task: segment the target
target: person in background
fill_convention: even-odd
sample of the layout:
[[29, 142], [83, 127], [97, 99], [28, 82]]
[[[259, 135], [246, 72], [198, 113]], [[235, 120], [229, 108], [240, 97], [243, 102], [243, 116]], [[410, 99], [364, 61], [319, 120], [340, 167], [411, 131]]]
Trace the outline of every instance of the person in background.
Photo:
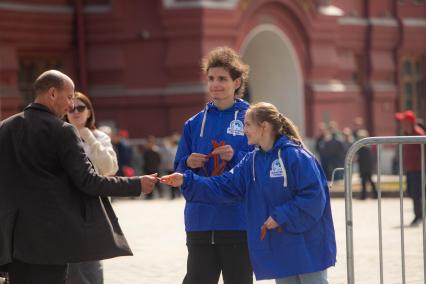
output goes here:
[[[118, 169], [117, 157], [112, 145], [110, 137], [102, 131], [96, 129], [95, 122], [95, 114], [93, 106], [89, 98], [81, 92], [75, 92], [73, 103], [73, 107], [69, 109], [64, 119], [76, 127], [83, 142], [83, 147], [86, 154], [90, 160], [98, 174], [109, 176], [114, 175]], [[67, 284], [103, 284], [103, 270], [101, 261], [89, 261], [91, 262], [73, 263], [69, 264]]]
[[[175, 157], [177, 152], [180, 136], [178, 133], [173, 133], [171, 137], [170, 138], [170, 146], [169, 150], [172, 154], [174, 158]], [[171, 190], [171, 199], [173, 199], [181, 196], [180, 191], [181, 190], [177, 187], [172, 187]], [[171, 171], [167, 173], [170, 174], [174, 171]]]
[[[211, 51], [202, 61], [202, 69], [207, 78], [207, 87], [211, 100], [204, 109], [186, 121], [177, 151], [174, 164], [175, 170], [182, 173], [188, 170], [203, 176], [216, 176], [233, 168], [250, 149], [243, 131], [244, 115], [249, 106], [247, 102], [238, 98], [242, 96], [248, 77], [248, 66], [243, 63], [239, 55], [233, 50], [227, 47], [220, 47]], [[236, 200], [223, 204], [212, 202], [198, 202], [191, 200], [187, 200], [185, 206], [185, 226], [187, 237], [188, 258], [187, 263], [187, 271], [183, 284], [217, 284], [221, 273], [225, 284], [253, 284], [253, 274], [248, 254], [246, 230], [246, 221], [242, 200]]]
[[156, 175], [126, 178], [102, 176], [98, 174], [86, 155], [78, 130], [72, 125], [62, 120], [69, 109], [74, 108], [74, 83], [68, 76], [58, 70], [50, 70], [41, 74], [35, 81], [33, 87], [34, 101], [21, 112], [0, 122], [0, 266], [7, 265], [11, 284], [31, 283], [36, 284], [61, 284], [65, 283], [69, 263], [73, 263], [97, 260], [132, 254], [111, 207], [104, 197], [111, 196], [135, 196], [152, 191], [157, 179]]
[[[143, 167], [143, 171], [145, 174], [152, 173], [156, 173], [160, 172], [161, 158], [159, 150], [159, 146], [157, 144], [157, 140], [155, 136], [149, 135], [143, 147], [143, 160], [144, 158]], [[158, 182], [156, 186], [159, 196], [162, 197], [163, 193], [162, 188]], [[145, 195], [146, 199], [150, 199], [154, 198], [153, 193]]]
[[[176, 155], [177, 148], [179, 141], [179, 136], [175, 133], [170, 136], [163, 139], [163, 142], [160, 148], [161, 162], [161, 166], [162, 170], [161, 171], [165, 174], [170, 174], [174, 172], [174, 159]], [[175, 187], [170, 189], [170, 198], [173, 199], [180, 196], [179, 189]]]
[[342, 131], [342, 140], [344, 147], [344, 154], [345, 156], [347, 152], [354, 142], [354, 138], [352, 130], [348, 127], [344, 127]]
[[364, 125], [364, 121], [362, 117], [360, 116], [356, 116], [354, 120], [354, 128], [352, 130], [354, 140], [356, 141], [362, 138], [359, 137], [359, 131], [361, 131], [366, 130]]
[[258, 146], [255, 150], [249, 153], [230, 171], [216, 177], [206, 177], [200, 176], [189, 170], [160, 178], [160, 182], [175, 186], [182, 186], [182, 193], [187, 201], [203, 203], [205, 202], [226, 203], [241, 199], [244, 203], [248, 226], [247, 228], [251, 260], [257, 280], [276, 279], [276, 284], [327, 284], [327, 268], [336, 264], [336, 248], [335, 235], [331, 209], [329, 191], [326, 178], [317, 160], [306, 148], [296, 127], [291, 120], [280, 113], [275, 106], [269, 103], [257, 103], [249, 108], [246, 114], [244, 130], [249, 144]]
[[[325, 169], [326, 175], [328, 180], [331, 180], [333, 171], [336, 168], [340, 168], [344, 166], [345, 150], [346, 152], [345, 145], [342, 140], [342, 133], [339, 131], [338, 126], [336, 121], [330, 121], [329, 129], [330, 133], [330, 139], [326, 140], [324, 147], [324, 155], [326, 156], [327, 164], [327, 168]], [[339, 180], [343, 178], [343, 171], [338, 171], [335, 175], [335, 180]]]
[[[365, 146], [358, 150], [358, 159], [359, 171], [361, 182], [362, 188], [360, 198], [361, 200], [365, 200], [367, 197], [367, 183], [369, 183], [373, 194], [373, 198], [377, 198], [378, 196], [375, 183], [373, 182], [372, 177], [374, 161], [374, 158], [371, 146]], [[357, 133], [358, 133], [358, 139], [362, 139], [369, 136], [368, 131], [364, 129], [359, 129]]]
[[136, 172], [132, 166], [132, 161], [133, 151], [131, 146], [127, 140], [129, 135], [127, 130], [119, 130], [113, 132], [112, 139], [112, 143], [115, 151], [117, 155], [118, 165], [118, 170], [116, 176], [131, 176]]
[[[404, 169], [406, 173], [407, 193], [413, 199], [414, 218], [411, 223], [412, 227], [421, 224], [422, 220], [421, 191], [423, 187], [421, 183], [421, 160], [420, 145], [413, 144], [403, 145], [403, 159]], [[414, 136], [421, 136], [425, 135], [425, 131], [416, 124], [416, 114], [410, 110], [402, 112], [396, 112], [395, 117], [400, 123], [400, 127], [403, 135]]]
[[315, 149], [320, 161], [321, 165], [325, 170], [328, 169], [327, 157], [324, 150], [326, 142], [331, 139], [331, 136], [328, 130], [327, 126], [324, 122], [320, 122], [318, 125], [319, 129], [319, 135], [316, 139], [315, 145]]

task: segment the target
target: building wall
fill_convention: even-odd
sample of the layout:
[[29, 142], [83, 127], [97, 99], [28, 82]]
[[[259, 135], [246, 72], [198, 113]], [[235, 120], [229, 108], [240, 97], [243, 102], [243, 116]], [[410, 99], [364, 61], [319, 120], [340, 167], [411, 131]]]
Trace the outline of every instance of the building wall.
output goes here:
[[[87, 92], [94, 100], [98, 121], [113, 122], [118, 128], [128, 128], [131, 137], [143, 137], [151, 134], [161, 136], [180, 130], [184, 121], [200, 109], [207, 99], [204, 78], [200, 70], [200, 59], [214, 47], [228, 45], [242, 52], [251, 31], [260, 25], [273, 25], [286, 36], [295, 52], [303, 83], [303, 104], [306, 136], [315, 136], [319, 121], [337, 120], [340, 126], [352, 126], [354, 117], [363, 116], [372, 135], [395, 135], [396, 127], [393, 115], [395, 111], [402, 108], [400, 97], [401, 90], [400, 75], [402, 59], [409, 57], [419, 58], [426, 67], [426, 7], [424, 1], [407, 0], [379, 1], [334, 0], [330, 1], [254, 0], [199, 1], [165, 0], [160, 1], [144, 0], [100, 0], [82, 1], [48, 0], [26, 1], [0, 1], [0, 117], [4, 118], [20, 110], [26, 101], [21, 94], [29, 94], [29, 83], [45, 68], [59, 68], [75, 79], [77, 89]], [[78, 2], [83, 6], [80, 12]]]

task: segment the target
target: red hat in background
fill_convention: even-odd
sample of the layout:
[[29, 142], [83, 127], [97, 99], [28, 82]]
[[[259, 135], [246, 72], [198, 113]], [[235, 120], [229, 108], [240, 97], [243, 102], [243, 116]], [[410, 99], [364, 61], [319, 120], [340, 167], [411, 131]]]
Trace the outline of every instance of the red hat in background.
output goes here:
[[119, 137], [127, 139], [129, 138], [129, 134], [128, 130], [122, 129], [121, 128], [118, 132], [118, 136], [121, 136]]
[[400, 112], [395, 113], [395, 117], [396, 119], [401, 121], [404, 120], [415, 122], [416, 122], [416, 114], [412, 111], [410, 110], [406, 110], [408, 111]]

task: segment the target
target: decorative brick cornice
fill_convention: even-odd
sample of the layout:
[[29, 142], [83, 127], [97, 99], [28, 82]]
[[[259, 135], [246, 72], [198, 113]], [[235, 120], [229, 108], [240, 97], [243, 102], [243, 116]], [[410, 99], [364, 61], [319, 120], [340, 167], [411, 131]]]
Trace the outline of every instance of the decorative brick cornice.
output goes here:
[[204, 9], [202, 8], [215, 9], [231, 9], [229, 10], [235, 9], [238, 3], [238, 0], [230, 0], [214, 1], [210, 0], [188, 1], [166, 0], [163, 0], [163, 6], [167, 9], [178, 9], [193, 8], [197, 8]]
[[[63, 5], [41, 4], [29, 4], [10, 2], [0, 2], [0, 10], [19, 12], [40, 13], [51, 13], [70, 14], [74, 13], [74, 6], [62, 4]], [[104, 13], [110, 12], [112, 8], [110, 4], [99, 4], [95, 5], [85, 5], [83, 9], [84, 13], [91, 13], [95, 14]]]

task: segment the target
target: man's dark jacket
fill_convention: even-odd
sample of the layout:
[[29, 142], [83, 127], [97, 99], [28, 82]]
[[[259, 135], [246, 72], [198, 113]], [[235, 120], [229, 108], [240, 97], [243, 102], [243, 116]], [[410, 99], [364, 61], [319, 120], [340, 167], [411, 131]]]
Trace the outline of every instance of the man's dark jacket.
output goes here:
[[119, 178], [98, 176], [84, 152], [81, 140], [74, 126], [61, 120], [52, 114], [47, 108], [40, 104], [33, 103], [22, 112], [0, 122], [0, 265], [11, 262], [13, 258], [30, 264], [61, 264], [102, 259], [132, 254], [120, 228], [116, 217], [106, 196], [138, 196], [141, 191], [139, 178]]

